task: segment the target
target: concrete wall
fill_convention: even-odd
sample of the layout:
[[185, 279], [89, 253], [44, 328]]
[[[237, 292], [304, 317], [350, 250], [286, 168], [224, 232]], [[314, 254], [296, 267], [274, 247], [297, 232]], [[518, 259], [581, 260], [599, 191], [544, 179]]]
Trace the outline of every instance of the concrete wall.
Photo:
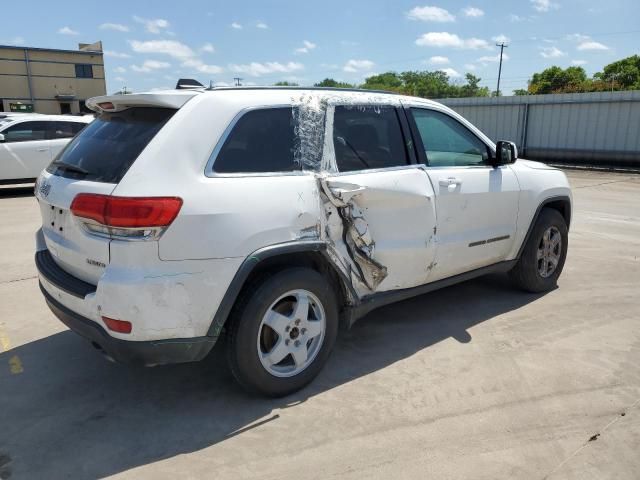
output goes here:
[[458, 98], [437, 100], [458, 112], [477, 126], [494, 140], [512, 140], [517, 144], [522, 157], [533, 159], [582, 163], [607, 163], [625, 165], [640, 165], [640, 91], [608, 92], [521, 96], [490, 98]]
[[[35, 112], [42, 113], [57, 114], [61, 113], [61, 104], [66, 103], [70, 105], [72, 113], [78, 113], [80, 109], [80, 101], [106, 93], [105, 76], [102, 51], [78, 51], [39, 49], [5, 46], [0, 46], [0, 111], [10, 111], [10, 103], [32, 104]], [[75, 64], [92, 64], [93, 78], [76, 78]]]

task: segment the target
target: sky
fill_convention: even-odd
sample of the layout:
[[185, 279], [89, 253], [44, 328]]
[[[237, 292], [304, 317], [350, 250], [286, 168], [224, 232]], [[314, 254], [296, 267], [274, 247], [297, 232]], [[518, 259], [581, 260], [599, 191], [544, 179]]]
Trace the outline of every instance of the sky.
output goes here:
[[1, 16], [15, 20], [4, 22], [0, 34], [0, 44], [67, 49], [76, 49], [78, 43], [103, 42], [108, 94], [125, 87], [132, 91], [173, 88], [178, 78], [195, 78], [204, 84], [231, 85], [238, 76], [244, 85], [268, 85], [282, 80], [309, 86], [327, 77], [352, 83], [362, 82], [367, 76], [387, 71], [424, 70], [444, 70], [454, 81], [463, 82], [465, 73], [472, 73], [482, 79], [481, 84], [495, 90], [498, 70], [499, 42], [506, 42], [501, 88], [505, 95], [518, 88], [525, 88], [531, 75], [553, 65], [564, 67], [580, 64], [592, 75], [610, 62], [640, 52], [640, 0], [499, 0], [489, 1], [325, 0], [321, 2], [281, 0], [252, 0], [147, 2], [139, 0], [99, 2], [93, 0], [56, 2], [34, 0], [4, 3]]

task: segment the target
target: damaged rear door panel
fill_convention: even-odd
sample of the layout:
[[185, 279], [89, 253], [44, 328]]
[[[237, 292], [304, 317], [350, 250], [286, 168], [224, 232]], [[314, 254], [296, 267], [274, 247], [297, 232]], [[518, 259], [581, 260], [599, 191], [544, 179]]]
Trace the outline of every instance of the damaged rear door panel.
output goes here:
[[344, 242], [353, 267], [351, 274], [371, 291], [381, 291], [406, 288], [426, 283], [434, 262], [436, 250], [435, 236], [436, 218], [434, 203], [434, 192], [424, 170], [415, 166], [404, 167], [350, 174], [329, 175], [321, 181], [322, 189], [328, 201], [336, 210], [342, 221], [342, 230], [338, 233]]

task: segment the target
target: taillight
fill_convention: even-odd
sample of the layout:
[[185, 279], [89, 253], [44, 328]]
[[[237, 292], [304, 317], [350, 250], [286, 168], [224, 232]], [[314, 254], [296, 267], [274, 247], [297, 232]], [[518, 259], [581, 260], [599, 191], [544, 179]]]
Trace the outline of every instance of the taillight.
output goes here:
[[75, 216], [89, 221], [83, 223], [90, 232], [126, 239], [144, 239], [157, 236], [167, 227], [171, 224], [178, 214], [182, 205], [182, 199], [178, 197], [122, 197], [94, 194], [80, 193], [74, 199], [71, 206], [71, 211]]
[[109, 330], [119, 333], [129, 334], [132, 330], [132, 326], [131, 322], [109, 318], [103, 316], [102, 319], [105, 324]]

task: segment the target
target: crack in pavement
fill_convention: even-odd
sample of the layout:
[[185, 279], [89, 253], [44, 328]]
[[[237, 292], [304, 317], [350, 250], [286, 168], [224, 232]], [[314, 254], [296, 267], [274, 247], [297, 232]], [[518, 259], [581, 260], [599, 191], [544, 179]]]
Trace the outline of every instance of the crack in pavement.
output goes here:
[[15, 279], [10, 280], [0, 281], [0, 284], [6, 284], [18, 282], [28, 280], [35, 279], [39, 277], [36, 275], [33, 276]]
[[626, 416], [627, 412], [631, 410], [640, 403], [640, 399], [638, 399], [630, 406], [626, 408], [612, 420], [590, 437], [578, 448], [570, 455], [547, 474], [543, 478], [543, 480], [549, 479], [552, 475], [558, 471], [581, 451], [591, 443], [595, 441], [609, 428], [621, 419]]

